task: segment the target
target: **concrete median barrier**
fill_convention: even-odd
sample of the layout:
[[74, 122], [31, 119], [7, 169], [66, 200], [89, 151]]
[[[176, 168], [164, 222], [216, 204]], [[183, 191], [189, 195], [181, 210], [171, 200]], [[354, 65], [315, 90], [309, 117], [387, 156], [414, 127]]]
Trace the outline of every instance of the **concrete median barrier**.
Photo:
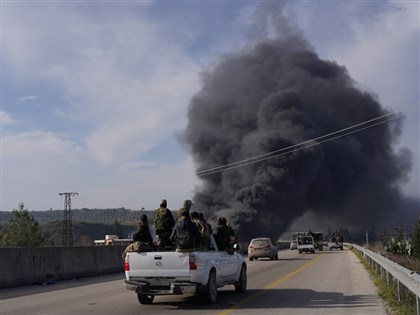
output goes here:
[[0, 288], [45, 283], [49, 284], [59, 280], [64, 280], [123, 271], [123, 261], [121, 256], [126, 246], [123, 245], [119, 246], [61, 247], [12, 248], [0, 248]]

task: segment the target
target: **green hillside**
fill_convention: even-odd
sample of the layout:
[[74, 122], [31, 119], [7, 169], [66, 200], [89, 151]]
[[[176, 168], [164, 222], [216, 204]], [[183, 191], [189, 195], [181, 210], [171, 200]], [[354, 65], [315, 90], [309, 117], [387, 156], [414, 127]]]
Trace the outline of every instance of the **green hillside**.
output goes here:
[[[127, 238], [137, 230], [138, 223], [141, 215], [146, 214], [151, 225], [153, 221], [153, 211], [141, 210], [130, 210], [121, 208], [117, 209], [72, 209], [73, 243], [75, 246], [80, 245], [93, 245], [95, 240], [103, 240], [106, 234], [115, 234], [122, 238]], [[52, 246], [61, 246], [63, 241], [62, 235], [63, 231], [64, 210], [49, 210], [47, 211], [30, 211], [30, 213], [39, 223], [44, 234], [45, 240], [44, 245]], [[11, 217], [11, 212], [0, 211], [0, 224], [7, 222]]]
[[[93, 223], [79, 222], [73, 222], [73, 245], [93, 245], [95, 240], [104, 240], [105, 235], [112, 234], [118, 235], [121, 238], [127, 238], [136, 231], [138, 225], [110, 224]], [[62, 235], [63, 227], [63, 221], [53, 221], [46, 223], [42, 223], [41, 228], [44, 233], [45, 241], [45, 245], [54, 245], [61, 246], [63, 241]]]

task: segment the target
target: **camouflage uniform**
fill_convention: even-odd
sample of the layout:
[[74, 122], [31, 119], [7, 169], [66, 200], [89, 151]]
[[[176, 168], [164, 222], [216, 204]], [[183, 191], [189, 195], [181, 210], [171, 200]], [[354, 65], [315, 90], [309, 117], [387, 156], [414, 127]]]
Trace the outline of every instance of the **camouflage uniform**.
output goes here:
[[183, 204], [183, 207], [178, 210], [177, 215], [177, 220], [179, 220], [180, 219], [183, 212], [186, 211], [188, 212], [188, 216], [190, 215], [190, 211], [191, 207], [193, 204], [191, 200], [185, 200]]
[[172, 242], [169, 240], [173, 228], [175, 224], [172, 214], [170, 210], [166, 208], [167, 204], [167, 200], [163, 199], [160, 204], [160, 208], [155, 211], [155, 220], [154, 220], [157, 239], [156, 244], [160, 250], [164, 249], [168, 246], [173, 246]]
[[[200, 233], [197, 227], [190, 219], [188, 212], [185, 210], [175, 225], [175, 226], [170, 237], [170, 240], [175, 243], [176, 247], [176, 251], [181, 252], [190, 252], [200, 247], [200, 240], [201, 238]], [[188, 235], [188, 244], [181, 244], [181, 241], [186, 232]]]
[[192, 212], [191, 215], [192, 222], [196, 224], [198, 229], [200, 233], [201, 239], [200, 246], [200, 250], [205, 251], [207, 251], [210, 247], [210, 237], [211, 233], [209, 227], [205, 221], [200, 218], [197, 212]]
[[204, 222], [207, 226], [209, 230], [209, 234], [212, 235], [213, 233], [212, 227], [210, 223], [207, 222], [204, 218], [204, 217], [203, 213], [199, 212], [201, 213], [198, 213], [198, 216], [200, 220]]

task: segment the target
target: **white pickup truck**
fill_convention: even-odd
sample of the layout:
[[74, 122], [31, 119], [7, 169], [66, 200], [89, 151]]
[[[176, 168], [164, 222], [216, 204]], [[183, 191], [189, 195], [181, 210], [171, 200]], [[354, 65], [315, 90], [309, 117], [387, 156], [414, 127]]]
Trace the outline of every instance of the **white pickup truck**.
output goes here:
[[171, 251], [151, 252], [129, 252], [126, 256], [124, 265], [126, 278], [124, 281], [125, 289], [136, 291], [138, 299], [141, 304], [152, 304], [155, 295], [174, 295], [193, 294], [200, 293], [204, 295], [208, 303], [213, 304], [217, 302], [217, 288], [230, 284], [234, 285], [236, 292], [241, 293], [246, 292], [247, 280], [247, 267], [245, 258], [237, 251], [233, 254], [217, 250], [217, 246], [212, 235], [210, 250], [206, 251], [196, 251], [188, 253], [183, 253]]
[[312, 236], [308, 236], [307, 235], [303, 236], [299, 236], [298, 241], [298, 251], [300, 255], [303, 252], [315, 253], [315, 251], [314, 240]]

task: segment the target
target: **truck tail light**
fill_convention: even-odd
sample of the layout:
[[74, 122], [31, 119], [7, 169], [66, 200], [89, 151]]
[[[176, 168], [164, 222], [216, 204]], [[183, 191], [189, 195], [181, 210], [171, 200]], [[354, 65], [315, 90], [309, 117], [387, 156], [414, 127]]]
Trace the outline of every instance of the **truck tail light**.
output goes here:
[[130, 267], [128, 262], [125, 262], [124, 265], [124, 270], [126, 271], [130, 271]]
[[192, 270], [197, 270], [196, 258], [195, 258], [194, 254], [190, 254], [189, 257], [189, 269]]
[[189, 269], [192, 270], [197, 270], [197, 266], [195, 262], [196, 261], [190, 261], [189, 264]]

